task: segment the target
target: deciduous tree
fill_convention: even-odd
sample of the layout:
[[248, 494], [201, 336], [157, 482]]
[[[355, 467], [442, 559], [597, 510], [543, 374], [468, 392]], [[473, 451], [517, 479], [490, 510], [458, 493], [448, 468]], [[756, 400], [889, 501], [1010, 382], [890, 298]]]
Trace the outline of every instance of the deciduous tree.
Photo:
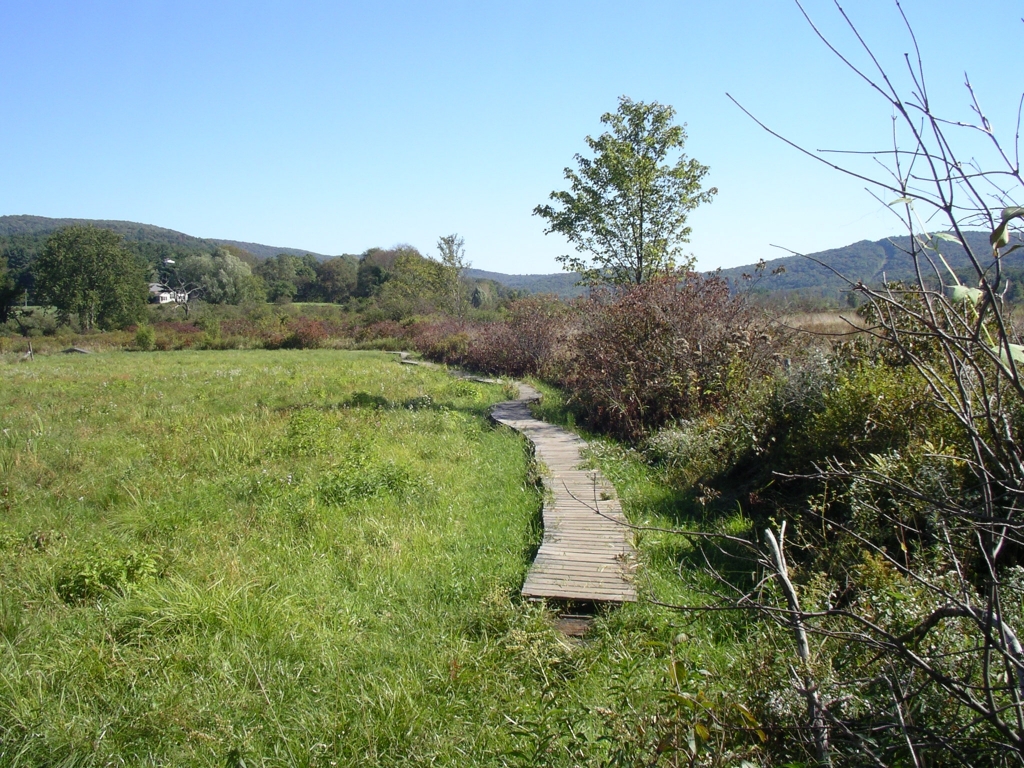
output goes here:
[[122, 244], [122, 238], [113, 232], [92, 227], [72, 226], [57, 231], [48, 238], [44, 251], [35, 263], [36, 299], [39, 304], [55, 307], [60, 322], [68, 322], [72, 316], [77, 317], [83, 329], [124, 327], [139, 320], [145, 313], [147, 286], [144, 267]]
[[578, 171], [567, 167], [563, 173], [571, 186], [570, 191], [553, 191], [550, 197], [557, 205], [538, 205], [533, 212], [549, 222], [545, 234], [562, 233], [582, 256], [564, 255], [558, 259], [567, 270], [579, 272], [585, 283], [640, 284], [676, 268], [692, 228], [686, 225], [688, 213], [702, 203], [710, 202], [717, 188], [700, 188], [709, 168], [682, 153], [686, 138], [685, 125], [673, 125], [674, 108], [657, 103], [635, 102], [623, 95], [616, 113], [605, 113], [600, 120], [611, 129], [597, 138], [585, 137], [594, 158], [576, 155]]
[[355, 292], [357, 280], [357, 262], [351, 257], [341, 256], [324, 261], [317, 266], [316, 271], [320, 294], [323, 300], [331, 302], [341, 302], [350, 297]]
[[10, 271], [5, 257], [0, 257], [0, 324], [8, 321], [14, 308], [24, 292], [18, 285]]
[[[195, 295], [210, 303], [237, 304], [264, 300], [263, 288], [260, 278], [253, 274], [250, 267], [224, 248], [218, 248], [213, 253], [189, 256], [182, 260], [175, 273], [179, 279], [168, 284], [172, 289], [185, 293], [190, 289], [195, 289]], [[174, 287], [175, 282], [179, 288]]]
[[438, 281], [437, 290], [446, 310], [457, 317], [461, 318], [465, 312], [466, 300], [463, 278], [465, 271], [470, 265], [465, 256], [464, 239], [456, 233], [439, 238], [438, 244], [440, 267], [438, 271]]

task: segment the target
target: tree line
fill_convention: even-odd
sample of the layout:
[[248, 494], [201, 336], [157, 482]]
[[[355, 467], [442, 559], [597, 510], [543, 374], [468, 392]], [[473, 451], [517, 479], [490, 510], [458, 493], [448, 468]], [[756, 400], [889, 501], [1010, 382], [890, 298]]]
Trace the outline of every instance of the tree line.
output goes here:
[[90, 226], [72, 225], [45, 235], [14, 235], [0, 238], [0, 324], [14, 319], [19, 307], [25, 312], [30, 304], [53, 308], [59, 323], [76, 325], [81, 330], [122, 328], [145, 320], [147, 303], [162, 300], [180, 307], [186, 319], [197, 304], [233, 304], [312, 302], [343, 304], [378, 319], [399, 320], [411, 315], [447, 312], [461, 317], [468, 308], [491, 310], [519, 294], [489, 280], [467, 279], [464, 240], [456, 234], [439, 237], [437, 258], [428, 257], [411, 245], [369, 249], [360, 255], [347, 254], [322, 260], [310, 254], [298, 256], [284, 252], [263, 260], [238, 247], [226, 244], [206, 249], [189, 244], [127, 242], [116, 232]]

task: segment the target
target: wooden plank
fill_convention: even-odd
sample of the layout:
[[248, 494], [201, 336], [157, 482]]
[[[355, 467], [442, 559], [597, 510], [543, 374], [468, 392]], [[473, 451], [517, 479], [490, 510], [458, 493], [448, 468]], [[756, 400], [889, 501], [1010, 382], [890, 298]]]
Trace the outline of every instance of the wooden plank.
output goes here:
[[588, 446], [582, 439], [556, 426], [534, 419], [528, 409], [528, 401], [539, 398], [535, 390], [521, 383], [518, 398], [492, 407], [492, 419], [522, 433], [531, 441], [537, 461], [542, 465], [542, 478], [547, 497], [542, 510], [544, 534], [541, 546], [525, 580], [521, 593], [528, 597], [622, 603], [636, 601], [636, 591], [628, 577], [636, 554], [630, 542], [631, 536], [613, 487], [599, 472], [584, 467], [581, 452]]
[[634, 590], [620, 579], [608, 579], [604, 580], [596, 579], [581, 579], [575, 576], [569, 576], [546, 574], [530, 575], [524, 587], [526, 589], [572, 589], [578, 591], [588, 589], [594, 593], [605, 592], [613, 592], [619, 594], [628, 594]]

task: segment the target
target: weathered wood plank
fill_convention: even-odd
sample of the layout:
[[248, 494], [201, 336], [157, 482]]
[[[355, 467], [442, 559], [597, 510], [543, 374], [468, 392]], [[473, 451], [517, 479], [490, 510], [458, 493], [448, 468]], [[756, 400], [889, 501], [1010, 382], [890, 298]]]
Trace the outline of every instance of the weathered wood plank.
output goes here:
[[631, 602], [636, 600], [636, 590], [630, 578], [635, 554], [613, 486], [597, 472], [580, 468], [585, 441], [561, 428], [533, 418], [527, 404], [539, 398], [539, 393], [528, 385], [520, 384], [518, 399], [494, 405], [491, 412], [493, 419], [524, 434], [533, 443], [535, 456], [544, 469], [542, 475], [547, 497], [543, 509], [544, 535], [541, 546], [529, 571], [522, 590], [523, 596], [602, 602]]

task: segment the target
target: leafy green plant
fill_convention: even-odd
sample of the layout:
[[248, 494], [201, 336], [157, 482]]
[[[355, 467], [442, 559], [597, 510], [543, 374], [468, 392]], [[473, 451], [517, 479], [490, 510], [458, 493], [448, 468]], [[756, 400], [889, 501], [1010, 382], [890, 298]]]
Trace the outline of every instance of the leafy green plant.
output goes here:
[[195, 322], [195, 326], [203, 332], [201, 343], [202, 348], [216, 349], [221, 340], [221, 321], [210, 312], [204, 312], [200, 318]]
[[103, 552], [80, 555], [65, 562], [58, 572], [55, 582], [56, 592], [65, 603], [74, 604], [95, 600], [107, 594], [123, 596], [129, 593], [133, 586], [157, 575], [159, 571], [158, 559], [146, 552], [130, 551], [118, 554]]
[[345, 407], [368, 408], [384, 408], [391, 407], [391, 403], [383, 395], [375, 394], [363, 391], [357, 391], [348, 396], [344, 401]]
[[480, 387], [472, 382], [462, 379], [454, 379], [444, 390], [446, 395], [458, 399], [467, 399], [475, 401], [479, 399], [481, 394]]
[[317, 456], [329, 453], [335, 449], [339, 435], [334, 422], [330, 415], [320, 410], [309, 408], [301, 408], [290, 415], [286, 432], [279, 444], [281, 452], [287, 455], [310, 456]]
[[329, 504], [341, 505], [383, 494], [400, 496], [411, 490], [415, 485], [414, 480], [409, 472], [391, 461], [374, 460], [366, 456], [350, 452], [327, 472], [317, 485], [318, 496]]
[[657, 764], [697, 766], [741, 766], [753, 768], [761, 757], [768, 736], [750, 709], [733, 692], [714, 688], [710, 671], [693, 667], [691, 662], [673, 657], [668, 664], [669, 685], [661, 693], [657, 708], [637, 716], [631, 716], [630, 692], [620, 691], [618, 706], [600, 711], [607, 732], [601, 738], [609, 742], [608, 764], [615, 766], [641, 766]]
[[137, 329], [135, 337], [135, 343], [138, 348], [143, 351], [150, 351], [155, 347], [156, 341], [156, 334], [155, 330], [151, 325], [145, 324], [140, 324]]

